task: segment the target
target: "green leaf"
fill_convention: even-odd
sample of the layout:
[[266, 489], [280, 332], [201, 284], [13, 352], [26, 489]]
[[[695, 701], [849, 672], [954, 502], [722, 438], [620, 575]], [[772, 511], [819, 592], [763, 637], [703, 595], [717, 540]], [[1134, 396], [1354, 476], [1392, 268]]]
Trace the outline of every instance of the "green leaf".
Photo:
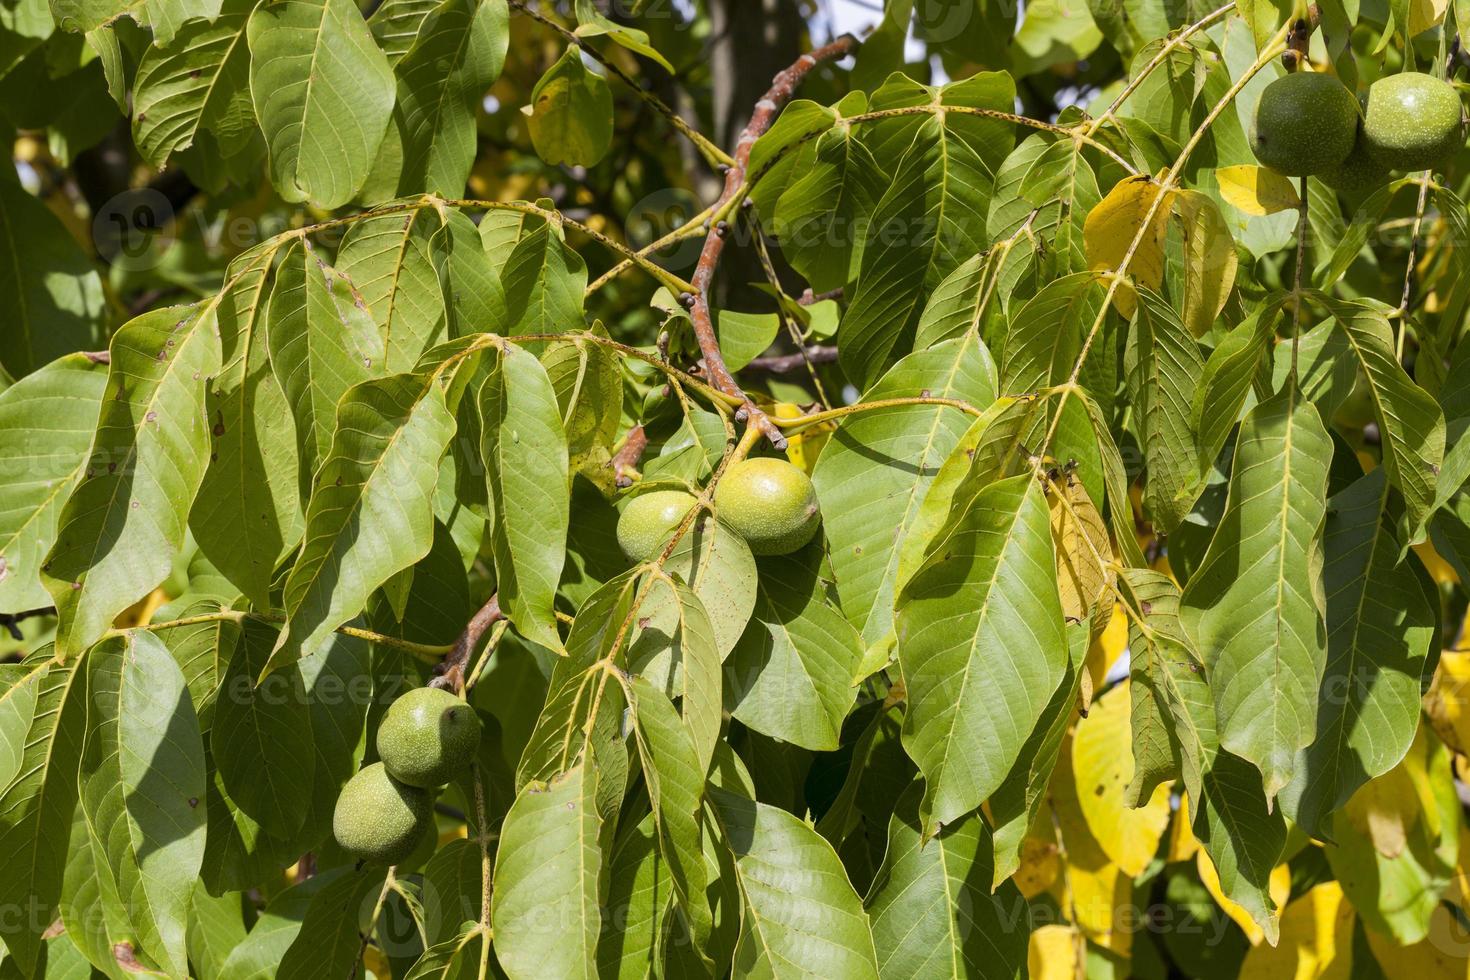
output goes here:
[[701, 767], [692, 738], [670, 700], [647, 679], [633, 675], [625, 686], [633, 714], [634, 730], [655, 818], [659, 846], [687, 920], [691, 925], [697, 948], [703, 946], [713, 926], [706, 893], [708, 877], [703, 848], [701, 821], [705, 769]]
[[283, 603], [289, 619], [266, 670], [276, 670], [314, 652], [331, 632], [363, 611], [373, 590], [397, 572], [414, 564], [431, 550], [433, 531], [432, 501], [439, 461], [455, 431], [453, 416], [445, 402], [444, 380], [436, 373], [396, 375], [366, 382], [349, 389], [340, 403], [331, 451], [318, 471], [306, 515], [305, 543], [285, 584]]
[[256, 685], [277, 639], [277, 629], [247, 618], [241, 625], [240, 636], [219, 683], [222, 694], [216, 701], [210, 732], [213, 761], [231, 801], [269, 834], [287, 839], [302, 827], [313, 796], [314, 752], [311, 716], [299, 665], [282, 668]]
[[637, 630], [628, 644], [626, 659], [629, 670], [645, 678], [669, 698], [681, 697], [681, 716], [694, 745], [700, 774], [708, 770], [719, 739], [723, 716], [721, 659], [710, 615], [699, 595], [680, 579], [666, 573], [652, 576], [638, 611]]
[[508, 9], [504, 0], [444, 0], [425, 19], [412, 47], [397, 65], [398, 93], [395, 120], [404, 150], [398, 193], [432, 192], [451, 197], [462, 196], [476, 152], [476, 120], [483, 95], [502, 71], [509, 39]]
[[[987, 222], [988, 233], [994, 241], [1013, 240], [1016, 255], [1008, 255], [1006, 284], [1013, 285], [1025, 262], [1041, 258], [1033, 256], [1036, 240], [1050, 244], [1046, 259], [1061, 274], [1086, 270], [1087, 264], [1083, 241], [1084, 218], [1102, 199], [1096, 175], [1076, 144], [1048, 133], [1032, 133], [1011, 152], [999, 170]], [[997, 299], [1010, 303], [1009, 289]]]
[[561, 333], [583, 329], [583, 296], [587, 283], [586, 265], [580, 255], [565, 244], [558, 226], [542, 219], [516, 241], [501, 270], [506, 306], [511, 318], [503, 332], [509, 334]]
[[207, 388], [205, 404], [211, 424], [212, 456], [190, 516], [190, 527], [203, 553], [257, 608], [270, 608], [270, 589], [276, 565], [299, 539], [302, 515], [291, 409], [270, 366], [265, 318], [269, 264], [274, 248], [244, 256], [231, 276], [235, 282], [219, 297], [216, 315], [221, 340], [223, 365]]
[[1297, 753], [1311, 743], [1316, 731], [1317, 695], [1327, 655], [1322, 539], [1332, 445], [1316, 409], [1290, 385], [1285, 390], [1253, 408], [1240, 427], [1226, 508], [1199, 569], [1191, 576], [1183, 597], [1184, 619], [1212, 676], [1218, 680], [1213, 689], [1222, 747], [1261, 769], [1268, 799], [1272, 799], [1295, 776]]
[[1036, 392], [1043, 388], [1064, 383], [1069, 380], [1081, 354], [1084, 341], [1103, 310], [1102, 300], [1108, 288], [1094, 272], [1072, 274], [1050, 282], [1013, 315], [1003, 351], [1000, 388], [1003, 393], [1017, 395]]
[[641, 980], [657, 973], [664, 963], [664, 949], [670, 937], [674, 908], [669, 868], [660, 850], [653, 816], [651, 812], [639, 824], [620, 836], [609, 864], [607, 907], [620, 910], [618, 916], [602, 932], [598, 949], [599, 976], [613, 980]]
[[1188, 515], [1202, 486], [1193, 427], [1193, 394], [1206, 366], [1197, 344], [1171, 307], [1157, 294], [1141, 285], [1137, 289], [1139, 300], [1126, 352], [1127, 373], [1139, 443], [1143, 447], [1147, 472], [1144, 494], [1144, 508], [1164, 533], [1169, 533]]
[[730, 854], [743, 908], [740, 937], [735, 953], [733, 977], [795, 978], [817, 976], [877, 980], [877, 967], [873, 939], [865, 912], [834, 850], [809, 826], [786, 811], [713, 788], [709, 794], [720, 830], [720, 843]]
[[531, 91], [528, 126], [537, 154], [549, 165], [592, 166], [602, 159], [610, 147], [613, 133], [613, 105], [611, 92], [606, 79], [585, 67], [579, 46], [569, 45], [562, 57], [545, 72]]
[[443, 0], [385, 0], [372, 11], [367, 21], [368, 26], [374, 38], [392, 65], [396, 65], [409, 51], [418, 38], [425, 22]]
[[[849, 415], [823, 449], [812, 476], [823, 509], [824, 531], [843, 609], [868, 646], [878, 642], [891, 630], [900, 552], [906, 534], [917, 518], [926, 493], [944, 461], [974, 419], [948, 406], [910, 405]], [[966, 401], [980, 409], [989, 406], [996, 394], [996, 369], [987, 349], [974, 333], [905, 356], [864, 397], [869, 401], [925, 394]]]
[[[1217, 870], [1222, 892], [1245, 909], [1273, 944], [1278, 937], [1277, 916], [1269, 891], [1269, 879], [1285, 848], [1287, 831], [1281, 808], [1270, 805], [1259, 773], [1250, 763], [1222, 749], [1217, 735], [1215, 706], [1205, 665], [1199, 660], [1181, 619], [1179, 589], [1167, 575], [1149, 569], [1129, 568], [1120, 577], [1149, 628], [1130, 623], [1130, 645], [1141, 662], [1132, 672], [1134, 697], [1145, 697], [1167, 716], [1180, 749], [1181, 772], [1188, 794], [1193, 831]], [[1133, 723], [1140, 724], [1139, 706], [1135, 703]]]
[[909, 709], [904, 722], [904, 746], [926, 778], [925, 837], [976, 808], [1002, 783], [1063, 677], [1068, 657], [1045, 499], [1032, 477], [1025, 474], [989, 485], [973, 498], [946, 536], [939, 539], [897, 600], [898, 654], [908, 692]]
[[1330, 826], [1330, 818], [1364, 783], [1397, 765], [1411, 746], [1419, 723], [1421, 678], [1439, 618], [1411, 569], [1402, 564], [1391, 521], [1383, 512], [1386, 487], [1382, 468], [1365, 476], [1331, 499], [1326, 523], [1324, 578], [1327, 600], [1328, 656], [1322, 682], [1315, 739], [1305, 752], [1292, 784], [1282, 792], [1283, 810], [1314, 837], [1324, 837]]
[[[1012, 147], [1011, 125], [976, 116], [959, 114], [910, 120], [887, 136], [887, 143], [908, 147], [894, 167], [888, 154], [899, 147], [869, 143], [879, 165], [889, 167], [895, 176], [873, 210], [849, 306], [839, 332], [842, 369], [864, 390], [878, 378], [895, 352], [902, 354], [910, 343], [927, 295], [960, 263], [985, 247], [984, 227], [996, 171]], [[874, 96], [874, 109], [910, 107], [938, 100], [939, 104], [1010, 111], [1014, 108], [1014, 84], [1007, 74], [989, 72], [933, 90], [896, 77]], [[879, 99], [895, 85], [887, 99]]]
[[845, 286], [859, 270], [862, 254], [856, 231], [868, 220], [888, 181], [875, 160], [850, 127], [830, 130], [817, 140], [812, 165], [781, 194], [772, 219], [784, 255], [817, 293]]
[[347, 0], [280, 0], [259, 6], [250, 16], [247, 31], [250, 50], [250, 92], [269, 150], [271, 181], [286, 202], [309, 202], [329, 210], [349, 202], [366, 180], [390, 119], [394, 101], [394, 78], [387, 58], [376, 45], [356, 5]]
[[622, 413], [624, 393], [620, 360], [609, 348], [593, 341], [575, 339], [548, 345], [540, 357], [555, 390], [567, 441], [570, 472], [584, 476], [607, 493], [612, 489], [611, 459]]
[[476, 928], [467, 931], [454, 938], [428, 948], [405, 976], [405, 980], [449, 980], [467, 975], [483, 955], [478, 941], [488, 943], [489, 937]]
[[[602, 15], [590, 0], [575, 0], [575, 13], [578, 24], [575, 33], [578, 37], [607, 36], [625, 48], [655, 61], [671, 74], [675, 74], [675, 69], [661, 54], [650, 45], [648, 33], [610, 19]], [[628, 13], [638, 13], [633, 10]]]
[[173, 307], [156, 310], [134, 319], [113, 336], [109, 375], [86, 472], [63, 507], [57, 537], [43, 568], [43, 580], [58, 609], [57, 651], [67, 654], [84, 650], [110, 629], [116, 616], [170, 575], [173, 557], [183, 545], [188, 510], [202, 480], [210, 453], [208, 424], [204, 406], [205, 379], [220, 368], [220, 341], [209, 309]]
[[205, 831], [205, 761], [195, 713], [181, 672], [161, 640], [146, 631], [133, 631], [103, 643], [87, 654], [88, 726], [80, 767], [81, 804], [94, 857], [107, 934], [114, 949], [123, 943], [152, 959], [170, 978], [187, 976], [186, 931], [191, 894], [203, 860]]
[[830, 599], [820, 575], [821, 549], [813, 544], [792, 555], [762, 559], [754, 616], [725, 666], [726, 682], [733, 700], [732, 716], [756, 731], [788, 743], [817, 751], [837, 749], [843, 721], [855, 702], [857, 690], [852, 684], [862, 652], [861, 637]]
[[[351, 284], [381, 335], [378, 344], [386, 350], [387, 371], [411, 371], [425, 352], [448, 339], [447, 312], [438, 269], [440, 259], [435, 241], [443, 226], [434, 208], [420, 207], [401, 213], [368, 218], [353, 224], [345, 236], [337, 257], [337, 269]], [[358, 315], [353, 314], [355, 329]]]
[[12, 613], [48, 605], [51, 599], [40, 582], [41, 560], [54, 537], [61, 508], [84, 468], [106, 380], [106, 368], [81, 353], [66, 355], [24, 378], [0, 394], [0, 612]]
[[500, 832], [494, 877], [492, 921], [497, 959], [511, 980], [551, 976], [591, 980], [597, 976], [596, 948], [602, 924], [599, 903], [599, 881], [603, 860], [599, 839], [602, 823], [595, 804], [598, 777], [585, 760], [547, 783], [533, 782], [521, 790], [506, 816]]
[[1334, 302], [1327, 303], [1363, 368], [1363, 373], [1379, 424], [1383, 462], [1391, 483], [1403, 494], [1409, 535], [1404, 547], [1422, 539], [1435, 496], [1435, 487], [1445, 448], [1444, 418], [1433, 396], [1416, 385], [1403, 368], [1395, 351], [1392, 329], [1382, 312], [1362, 302]]
[[1067, 625], [1068, 657], [1062, 681], [1045, 707], [1011, 771], [986, 802], [993, 833], [994, 863], [991, 888], [998, 888], [1021, 867], [1027, 833], [1039, 814], [1066, 735], [1078, 711], [1092, 624], [1090, 620]]
[[730, 310], [719, 310], [714, 314], [721, 351], [730, 372], [738, 372], [769, 348], [780, 331], [782, 322], [781, 314], [775, 313], [753, 313]]
[[384, 340], [349, 279], [325, 263], [308, 241], [289, 246], [276, 273], [267, 311], [266, 333], [271, 365], [295, 420], [300, 466], [301, 498], [306, 501], [312, 479], [330, 450], [337, 406], [345, 391], [381, 373], [384, 362]]
[[226, 156], [243, 148], [255, 131], [255, 117], [249, 91], [249, 53], [245, 28], [254, 4], [251, 0], [228, 0], [215, 19], [188, 20], [167, 43], [150, 45], [141, 56], [133, 83], [133, 137], [138, 150], [151, 165], [162, 168], [173, 154], [195, 145], [201, 131], [209, 133]]
[[991, 834], [977, 813], [944, 828], [936, 838], [926, 842], [919, 821], [921, 787], [915, 783], [903, 794], [888, 827], [888, 848], [881, 871], [867, 900], [880, 975], [890, 977], [1016, 978], [1027, 955], [1027, 930], [1018, 927], [1028, 905], [1015, 885], [1005, 881], [992, 893], [990, 885], [993, 876]]
[[0, 366], [14, 378], [22, 376], [67, 353], [96, 348], [101, 343], [105, 306], [101, 282], [94, 265], [58, 219], [44, 205], [14, 181], [0, 180], [0, 297], [9, 313], [9, 326], [0, 349]]
[[[0, 790], [0, 845], [7, 856], [7, 873], [0, 876], [0, 901], [12, 909], [35, 909], [35, 914], [0, 917], [0, 933], [9, 954], [28, 973], [41, 955], [44, 933], [50, 928], [61, 892], [73, 812], [78, 798], [77, 772], [85, 727], [85, 680], [76, 660], [66, 664], [48, 658], [44, 649], [35, 654], [31, 670], [22, 682], [34, 689], [34, 702], [24, 727], [4, 721], [6, 734], [21, 733], [19, 769]], [[0, 701], [0, 715], [18, 710], [21, 702], [13, 697]]]
[[754, 609], [757, 593], [757, 571], [755, 561], [743, 539], [727, 525], [709, 516], [699, 517], [680, 540], [664, 566], [665, 571], [688, 585], [706, 612], [713, 640], [721, 660], [729, 656], [745, 630]]
[[518, 346], [506, 344], [493, 350], [497, 360], [480, 393], [482, 448], [494, 518], [491, 535], [500, 605], [522, 636], [555, 650], [562, 649], [552, 606], [565, 559], [565, 546], [569, 522], [568, 485], [568, 451], [556, 394], [544, 368], [534, 356]]
[[1197, 435], [1197, 460], [1201, 482], [1209, 473], [1236, 423], [1272, 337], [1280, 310], [1279, 303], [1270, 302], [1230, 331], [1210, 355], [1199, 383], [1194, 392], [1191, 413], [1193, 430]]
[[356, 974], [363, 951], [362, 921], [373, 908], [372, 903], [384, 889], [385, 868], [360, 865], [343, 871], [314, 894], [303, 919], [299, 933], [281, 958], [275, 976], [284, 980], [314, 980], [318, 978]]

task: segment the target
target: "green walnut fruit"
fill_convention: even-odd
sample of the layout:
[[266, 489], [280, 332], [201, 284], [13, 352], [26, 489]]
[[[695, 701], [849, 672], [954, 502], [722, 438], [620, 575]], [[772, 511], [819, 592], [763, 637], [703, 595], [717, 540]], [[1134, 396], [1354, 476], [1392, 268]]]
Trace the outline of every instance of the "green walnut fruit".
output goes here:
[[389, 707], [378, 729], [376, 743], [378, 753], [389, 774], [396, 780], [414, 787], [430, 788], [444, 785], [473, 759], [481, 737], [481, 723], [474, 711], [464, 700], [442, 689], [425, 687], [414, 689], [400, 697]]
[[1366, 194], [1386, 184], [1390, 176], [1390, 170], [1371, 156], [1360, 138], [1346, 160], [1338, 168], [1321, 174], [1322, 181], [1334, 189], [1347, 194]]
[[717, 515], [741, 535], [755, 555], [782, 555], [795, 551], [812, 539], [821, 522], [820, 509], [813, 484], [805, 472], [787, 461], [771, 458], [755, 458], [742, 461], [729, 468], [718, 483], [714, 497]]
[[630, 560], [639, 561], [651, 556], [665, 545], [673, 532], [696, 503], [696, 498], [687, 492], [674, 490], [649, 492], [633, 498], [627, 505], [619, 519], [616, 532], [619, 546]]
[[1363, 142], [1370, 155], [1383, 167], [1406, 171], [1428, 170], [1444, 161], [1463, 145], [1461, 102], [1455, 89], [1448, 83], [1423, 73], [1405, 72], [1380, 79], [1370, 87], [1363, 127]]
[[1356, 99], [1335, 77], [1321, 73], [1299, 72], [1274, 80], [1260, 95], [1251, 134], [1251, 144], [1256, 157], [1264, 165], [1286, 176], [1316, 175], [1334, 170], [1346, 160], [1355, 142], [1360, 113]]
[[432, 819], [432, 795], [424, 789], [407, 785], [392, 778], [381, 762], [362, 769], [349, 780], [338, 797], [333, 818], [333, 834], [338, 844], [346, 851], [360, 858], [374, 863], [397, 864], [412, 854]]

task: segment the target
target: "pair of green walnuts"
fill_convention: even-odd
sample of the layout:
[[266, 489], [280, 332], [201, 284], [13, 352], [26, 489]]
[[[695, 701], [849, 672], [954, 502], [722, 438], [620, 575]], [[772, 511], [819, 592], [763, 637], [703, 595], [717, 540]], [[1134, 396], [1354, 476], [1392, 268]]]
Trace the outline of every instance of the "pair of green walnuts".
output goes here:
[[1363, 104], [1335, 77], [1330, 74], [1302, 71], [1279, 78], [1265, 88], [1258, 103], [1251, 138], [1252, 149], [1260, 163], [1288, 177], [1320, 176], [1331, 187], [1349, 193], [1368, 191], [1387, 182], [1390, 170], [1419, 171], [1433, 168], [1454, 154], [1464, 143], [1461, 102], [1453, 85], [1426, 74], [1410, 71], [1382, 78], [1371, 85]]
[[[784, 555], [800, 549], [813, 538], [822, 520], [813, 483], [804, 471], [785, 460], [761, 457], [744, 459], [730, 466], [717, 484], [713, 499], [718, 516], [743, 538], [756, 556]], [[619, 519], [616, 535], [620, 546], [630, 560], [640, 561], [657, 555], [697, 502], [696, 496], [681, 490], [658, 490], [636, 496], [629, 502]]]
[[481, 724], [471, 705], [445, 690], [424, 687], [409, 691], [390, 705], [379, 727], [375, 743], [380, 761], [363, 768], [345, 784], [336, 804], [333, 821], [334, 838], [341, 847], [358, 858], [375, 863], [396, 864], [410, 856], [431, 825], [435, 790], [446, 784], [473, 759], [481, 737]]

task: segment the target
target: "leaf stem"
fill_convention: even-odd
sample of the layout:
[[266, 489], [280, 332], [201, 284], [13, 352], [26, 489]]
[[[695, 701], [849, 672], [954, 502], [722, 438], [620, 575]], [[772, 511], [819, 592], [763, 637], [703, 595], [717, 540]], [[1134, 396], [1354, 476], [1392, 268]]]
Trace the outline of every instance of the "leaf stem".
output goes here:
[[[407, 653], [426, 663], [438, 664], [442, 656], [452, 649], [451, 645], [422, 644], [366, 629], [343, 625], [334, 630], [339, 634], [361, 639]], [[129, 628], [140, 629], [152, 632], [218, 622], [231, 622], [240, 623], [247, 619], [283, 625], [287, 620], [283, 614], [226, 609], [222, 609], [214, 613], [201, 614]], [[118, 634], [128, 631], [120, 629], [111, 632]]]
[[1298, 360], [1301, 329], [1301, 308], [1304, 301], [1302, 290], [1303, 273], [1306, 255], [1306, 242], [1309, 230], [1308, 211], [1308, 190], [1307, 179], [1304, 175], [1299, 180], [1297, 236], [1293, 294], [1293, 332], [1290, 369], [1291, 381], [1294, 387], [1298, 380]]
[[1416, 210], [1413, 222], [1407, 260], [1403, 290], [1398, 310], [1399, 314], [1397, 326], [1396, 351], [1397, 359], [1402, 363], [1404, 352], [1408, 314], [1411, 302], [1416, 259], [1427, 202], [1427, 197], [1431, 174], [1429, 170], [1419, 174], [1419, 191]]
[[931, 405], [951, 407], [975, 417], [983, 416], [983, 410], [968, 402], [958, 399], [933, 396], [914, 396], [883, 399], [867, 402], [860, 402], [793, 418], [771, 418], [774, 424], [788, 431], [801, 431], [810, 426], [860, 412], [914, 405]]

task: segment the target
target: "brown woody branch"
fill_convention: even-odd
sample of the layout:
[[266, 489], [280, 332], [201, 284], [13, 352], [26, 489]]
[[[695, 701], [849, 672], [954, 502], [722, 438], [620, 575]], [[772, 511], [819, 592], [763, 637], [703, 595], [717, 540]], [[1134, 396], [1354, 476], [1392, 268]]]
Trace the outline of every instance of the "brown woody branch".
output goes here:
[[837, 346], [821, 345], [813, 345], [795, 353], [757, 357], [749, 362], [744, 369], [776, 374], [790, 373], [803, 369], [806, 363], [814, 364], [836, 362], [838, 355]]
[[781, 449], [787, 441], [762, 410], [749, 399], [727, 369], [720, 350], [710, 310], [708, 293], [724, 248], [734, 207], [746, 188], [745, 181], [752, 146], [771, 126], [780, 110], [792, 97], [797, 86], [812, 69], [822, 62], [840, 59], [855, 50], [859, 42], [853, 35], [845, 35], [802, 56], [789, 67], [776, 75], [769, 90], [756, 104], [750, 120], [740, 135], [733, 153], [735, 164], [726, 171], [723, 191], [713, 210], [717, 219], [708, 233], [692, 280], [695, 291], [689, 303], [690, 316], [709, 380], [718, 389], [745, 402], [735, 417], [746, 420]]
[[21, 611], [13, 613], [0, 614], [0, 628], [5, 629], [14, 640], [22, 640], [23, 636], [18, 627], [19, 623], [28, 619], [56, 614], [56, 608], [48, 606]]
[[620, 487], [629, 487], [632, 483], [632, 473], [636, 472], [639, 463], [648, 443], [648, 439], [644, 427], [640, 424], [630, 429], [622, 445], [610, 461], [609, 466], [613, 469], [616, 485]]
[[497, 592], [473, 616], [442, 661], [434, 669], [435, 676], [429, 685], [461, 694], [465, 685], [465, 673], [470, 659], [483, 636], [503, 615], [499, 605]]

